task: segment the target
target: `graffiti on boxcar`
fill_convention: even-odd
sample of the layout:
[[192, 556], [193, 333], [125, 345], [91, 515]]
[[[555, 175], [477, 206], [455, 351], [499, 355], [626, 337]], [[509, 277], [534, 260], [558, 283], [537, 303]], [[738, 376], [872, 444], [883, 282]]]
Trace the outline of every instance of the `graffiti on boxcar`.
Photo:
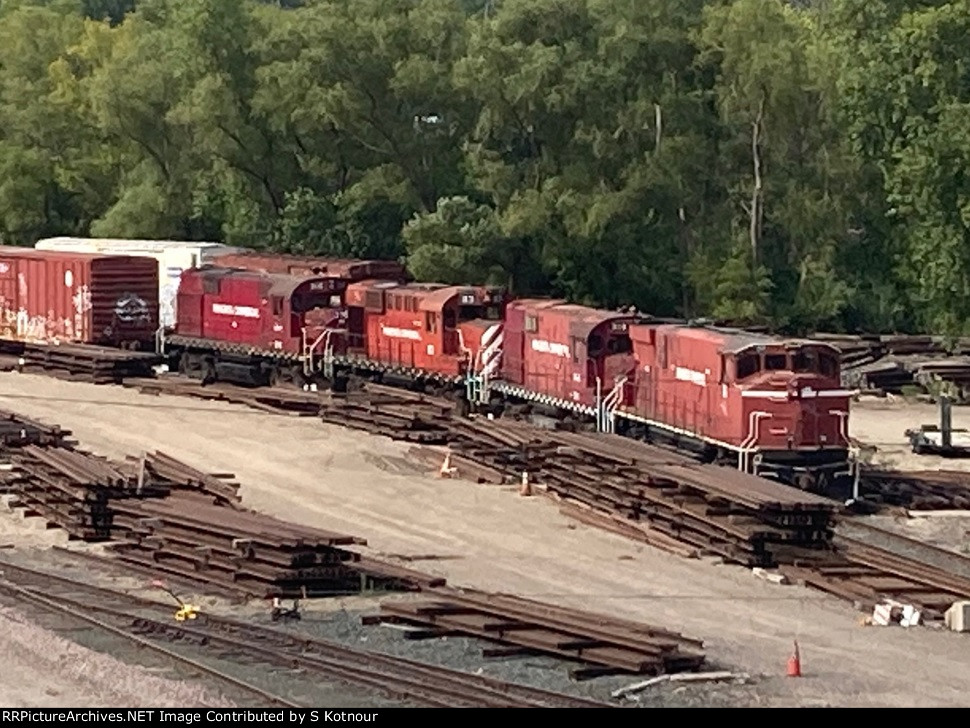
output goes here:
[[150, 322], [150, 310], [148, 304], [144, 299], [133, 293], [125, 293], [117, 301], [114, 311], [116, 319], [121, 323], [126, 324], [143, 324]]
[[72, 299], [74, 310], [74, 318], [73, 329], [70, 334], [79, 338], [84, 338], [84, 325], [86, 318], [86, 314], [92, 309], [91, 292], [88, 285], [83, 285], [77, 288]]

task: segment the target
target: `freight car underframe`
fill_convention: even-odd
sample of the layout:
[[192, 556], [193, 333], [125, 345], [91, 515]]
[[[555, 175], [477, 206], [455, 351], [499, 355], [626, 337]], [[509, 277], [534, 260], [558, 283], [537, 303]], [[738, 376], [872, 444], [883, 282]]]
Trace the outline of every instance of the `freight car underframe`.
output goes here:
[[160, 347], [169, 367], [206, 383], [221, 380], [252, 386], [273, 386], [279, 383], [292, 383], [298, 386], [324, 386], [339, 390], [345, 389], [352, 377], [441, 395], [459, 397], [464, 387], [464, 377], [451, 377], [404, 366], [390, 365], [374, 361], [360, 355], [318, 354], [315, 346], [306, 354], [269, 351], [246, 345], [170, 334], [161, 340]]

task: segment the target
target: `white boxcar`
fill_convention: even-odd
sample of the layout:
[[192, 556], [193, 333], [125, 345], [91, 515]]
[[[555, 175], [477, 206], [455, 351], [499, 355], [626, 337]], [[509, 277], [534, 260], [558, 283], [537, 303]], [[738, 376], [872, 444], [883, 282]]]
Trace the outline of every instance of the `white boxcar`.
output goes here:
[[177, 293], [182, 272], [187, 269], [214, 262], [221, 253], [236, 252], [241, 249], [211, 242], [118, 239], [57, 237], [39, 240], [34, 247], [41, 250], [125, 255], [156, 258], [159, 266], [159, 319], [162, 326], [169, 328], [175, 326]]

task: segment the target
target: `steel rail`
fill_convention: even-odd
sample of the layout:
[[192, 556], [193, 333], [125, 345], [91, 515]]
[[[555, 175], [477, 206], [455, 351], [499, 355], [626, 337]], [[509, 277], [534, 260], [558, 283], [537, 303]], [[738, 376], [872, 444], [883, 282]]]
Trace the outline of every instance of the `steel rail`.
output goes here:
[[[196, 636], [254, 654], [269, 661], [290, 666], [297, 665], [333, 676], [343, 681], [418, 700], [432, 707], [454, 707], [456, 700], [473, 707], [615, 707], [609, 704], [540, 689], [375, 652], [357, 650], [327, 641], [243, 622], [218, 615], [202, 614], [200, 622], [250, 640], [256, 637], [281, 643], [293, 651], [284, 653], [221, 635], [188, 627], [184, 623], [174, 626], [167, 623], [153, 622], [155, 628]], [[162, 603], [23, 566], [0, 561], [0, 568], [17, 571], [35, 579], [41, 579], [112, 598], [128, 600], [149, 609], [170, 611], [170, 607]], [[77, 602], [81, 606], [122, 617], [152, 622], [140, 616], [106, 607]], [[326, 653], [318, 655], [306, 654], [306, 650], [314, 648]]]
[[96, 609], [101, 612], [101, 608], [80, 602], [63, 599], [52, 599], [17, 585], [6, 579], [0, 579], [0, 590], [4, 591], [53, 611], [66, 615], [74, 619], [88, 623], [102, 630], [123, 638], [164, 656], [180, 664], [188, 665], [195, 669], [281, 706], [296, 708], [304, 707], [223, 672], [136, 635], [84, 613], [84, 610]]

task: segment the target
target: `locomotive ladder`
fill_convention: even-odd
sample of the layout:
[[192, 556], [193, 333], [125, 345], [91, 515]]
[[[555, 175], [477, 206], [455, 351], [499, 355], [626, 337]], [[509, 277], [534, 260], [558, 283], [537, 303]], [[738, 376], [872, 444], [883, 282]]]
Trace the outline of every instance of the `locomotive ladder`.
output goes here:
[[597, 380], [596, 428], [599, 433], [615, 433], [615, 411], [622, 403], [624, 387], [628, 381], [626, 377], [617, 379], [612, 390], [604, 397], [602, 393], [601, 382]]
[[[335, 330], [328, 328], [321, 333], [310, 343], [305, 327], [302, 331], [302, 347], [303, 353], [302, 360], [304, 376], [310, 377], [318, 371], [322, 371], [323, 376], [329, 379], [333, 377], [334, 364], [332, 334]], [[318, 367], [315, 362], [315, 354], [322, 343], [323, 347], [322, 356], [322, 365]]]
[[481, 351], [476, 353], [474, 360], [467, 370], [465, 382], [466, 390], [466, 397], [469, 403], [474, 404], [488, 404], [490, 397], [490, 378], [488, 372], [481, 364]]

